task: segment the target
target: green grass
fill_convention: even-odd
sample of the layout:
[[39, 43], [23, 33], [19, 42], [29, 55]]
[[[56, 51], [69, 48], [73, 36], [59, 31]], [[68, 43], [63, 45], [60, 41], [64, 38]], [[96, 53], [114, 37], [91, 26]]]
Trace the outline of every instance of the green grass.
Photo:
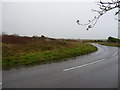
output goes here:
[[[69, 58], [78, 56], [88, 54], [92, 52], [97, 51], [97, 48], [95, 46], [88, 44], [84, 44], [77, 41], [78, 42], [72, 41], [63, 41], [65, 40], [61, 41], [57, 40], [58, 41], [34, 41], [27, 44], [13, 44], [3, 43], [3, 48], [2, 63], [3, 69], [15, 67], [22, 66], [26, 66], [39, 64], [43, 64], [55, 62], [59, 62], [65, 60], [65, 57], [66, 58]], [[66, 60], [69, 60], [67, 59]]]
[[120, 44], [118, 43], [114, 43], [106, 42], [102, 42], [98, 44], [109, 46], [120, 47]]

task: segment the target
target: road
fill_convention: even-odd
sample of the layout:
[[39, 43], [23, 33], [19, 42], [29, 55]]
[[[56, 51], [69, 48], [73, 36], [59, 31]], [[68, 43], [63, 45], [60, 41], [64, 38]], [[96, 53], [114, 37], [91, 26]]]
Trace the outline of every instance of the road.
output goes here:
[[22, 68], [17, 69], [5, 70], [3, 72], [3, 85], [2, 83], [3, 88], [117, 88], [118, 86], [118, 49], [117, 47], [105, 46], [97, 44], [92, 44], [95, 45], [98, 49], [98, 51], [87, 55], [85, 55], [70, 59], [70, 60], [57, 63], [48, 64], [42, 65], [32, 66], [34, 67]]

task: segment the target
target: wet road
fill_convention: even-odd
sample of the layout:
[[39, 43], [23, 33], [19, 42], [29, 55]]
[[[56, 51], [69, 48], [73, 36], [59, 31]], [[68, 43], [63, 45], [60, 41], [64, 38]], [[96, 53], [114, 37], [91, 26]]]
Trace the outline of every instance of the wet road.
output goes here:
[[58, 63], [49, 64], [41, 65], [26, 68], [14, 69], [13, 69], [6, 71], [4, 69], [3, 74], [3, 88], [117, 88], [118, 86], [118, 48], [116, 47], [105, 46], [96, 44], [93, 44], [99, 49], [97, 52], [82, 56], [77, 57], [67, 61], [65, 61]]

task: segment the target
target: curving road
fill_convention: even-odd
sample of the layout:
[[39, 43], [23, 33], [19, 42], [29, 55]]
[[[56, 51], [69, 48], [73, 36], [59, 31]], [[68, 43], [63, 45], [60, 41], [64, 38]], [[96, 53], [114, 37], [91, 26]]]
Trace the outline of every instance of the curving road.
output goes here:
[[58, 63], [49, 64], [41, 65], [25, 68], [16, 69], [12, 69], [8, 71], [3, 71], [3, 88], [118, 88], [118, 49], [117, 47], [105, 46], [97, 44], [92, 44], [99, 48], [97, 52], [82, 56], [77, 57], [70, 60]]

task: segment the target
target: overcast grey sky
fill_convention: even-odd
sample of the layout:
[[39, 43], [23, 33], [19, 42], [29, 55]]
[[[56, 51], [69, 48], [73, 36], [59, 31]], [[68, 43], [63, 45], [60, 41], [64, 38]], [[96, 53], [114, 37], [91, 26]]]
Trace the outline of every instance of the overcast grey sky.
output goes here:
[[96, 26], [88, 31], [87, 32], [86, 27], [80, 26], [76, 24], [76, 20], [79, 19], [81, 23], [87, 23], [88, 20], [93, 18], [97, 13], [91, 11], [91, 9], [98, 9], [98, 7], [95, 2], [3, 2], [2, 5], [2, 31], [7, 33], [10, 34], [16, 33], [17, 34], [27, 36], [39, 35], [38, 36], [44, 35], [48, 37], [57, 38], [69, 38], [74, 39], [72, 38], [79, 39], [104, 39], [108, 38], [108, 36], [118, 37], [118, 22], [113, 18], [115, 18], [114, 14], [115, 10], [109, 12], [100, 18]]

